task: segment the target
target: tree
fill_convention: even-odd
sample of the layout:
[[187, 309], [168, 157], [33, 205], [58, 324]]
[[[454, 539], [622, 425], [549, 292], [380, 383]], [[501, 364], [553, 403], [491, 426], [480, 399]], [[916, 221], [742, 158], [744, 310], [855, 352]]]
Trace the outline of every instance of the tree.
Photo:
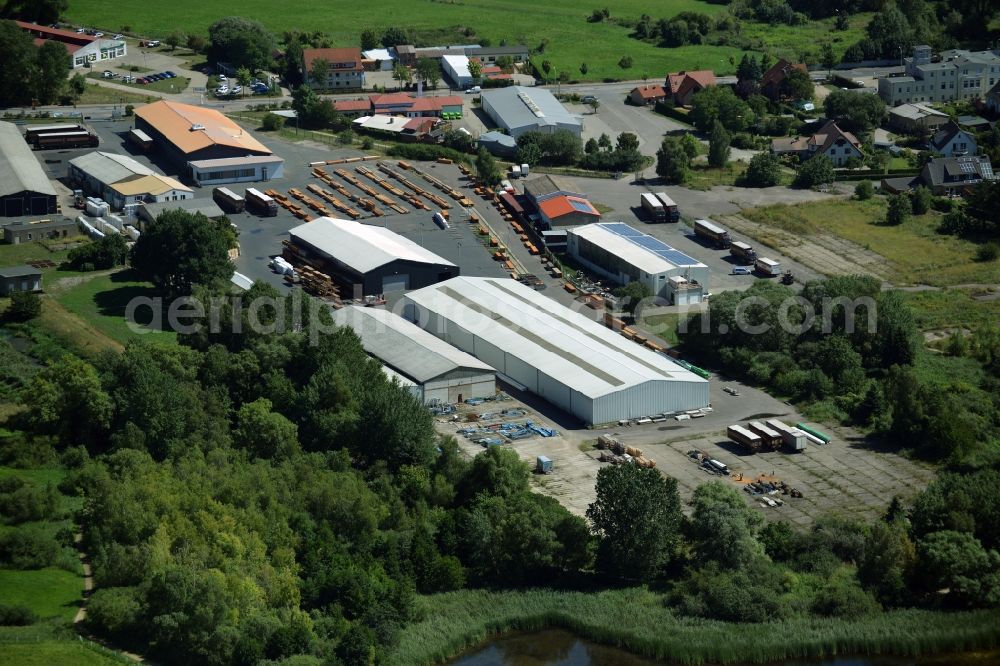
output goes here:
[[617, 150], [622, 151], [637, 151], [639, 148], [639, 139], [634, 133], [624, 132], [617, 137]]
[[720, 168], [724, 167], [727, 163], [730, 155], [730, 148], [731, 136], [720, 122], [715, 122], [710, 136], [709, 145], [708, 162], [711, 167]]
[[879, 57], [888, 58], [899, 57], [899, 53], [909, 53], [915, 43], [915, 37], [914, 32], [906, 16], [895, 4], [887, 4], [873, 16], [866, 29], [867, 36], [877, 52], [865, 54], [875, 58]]
[[186, 40], [186, 47], [196, 53], [200, 53], [203, 52], [207, 44], [207, 40], [202, 35], [192, 34], [188, 34]]
[[588, 106], [592, 109], [592, 113], [596, 114], [598, 109], [600, 105], [600, 101], [595, 97], [594, 97], [587, 102]]
[[584, 147], [585, 154], [596, 154], [599, 150], [599, 146], [596, 140], [592, 137], [587, 140], [587, 141]]
[[164, 42], [169, 46], [171, 51], [174, 51], [182, 43], [186, 40], [186, 35], [179, 30], [174, 29], [164, 38]]
[[832, 44], [825, 41], [821, 49], [821, 63], [824, 68], [828, 70], [828, 77], [832, 69], [837, 63], [837, 59]]
[[742, 132], [755, 122], [755, 114], [748, 104], [733, 93], [732, 89], [724, 86], [710, 86], [695, 93], [692, 97], [691, 103], [692, 109], [690, 115], [691, 121], [699, 131], [706, 133], [710, 132], [716, 121], [721, 122], [724, 128], [732, 132]]
[[394, 66], [393, 71], [393, 79], [399, 82], [401, 88], [412, 81], [412, 74], [409, 68], [402, 64], [397, 62]]
[[285, 121], [285, 117], [272, 113], [267, 113], [262, 120], [261, 128], [265, 131], [277, 131], [283, 128]]
[[690, 160], [695, 159], [699, 154], [701, 150], [701, 144], [693, 134], [689, 132], [686, 132], [681, 135], [679, 139], [682, 147]]
[[371, 28], [366, 28], [361, 31], [360, 38], [360, 47], [362, 51], [367, 51], [375, 49], [378, 47], [381, 39], [377, 32]]
[[253, 77], [250, 70], [245, 67], [241, 67], [236, 70], [236, 80], [242, 89], [241, 96], [245, 96], [246, 90], [250, 85], [253, 80]]
[[871, 199], [874, 195], [874, 188], [870, 180], [862, 180], [855, 186], [855, 195], [857, 199], [862, 201]]
[[228, 251], [235, 240], [228, 222], [211, 220], [200, 213], [192, 214], [179, 210], [171, 210], [161, 214], [153, 224], [149, 225], [132, 249], [132, 265], [152, 282], [160, 293], [172, 297], [191, 295], [194, 284], [214, 284], [225, 283], [232, 276], [233, 266], [228, 257]]
[[928, 592], [933, 593], [939, 590], [946, 590], [943, 596], [946, 600], [959, 607], [995, 606], [998, 600], [996, 596], [1000, 582], [1000, 556], [995, 550], [986, 550], [977, 538], [968, 533], [946, 530], [929, 534], [919, 542], [919, 571]]
[[598, 146], [603, 149], [608, 150], [612, 149], [612, 143], [610, 137], [606, 133], [602, 133], [598, 138]]
[[234, 67], [246, 67], [253, 71], [268, 70], [276, 43], [273, 35], [259, 22], [236, 16], [229, 16], [218, 20], [209, 27], [209, 40], [208, 57], [211, 62], [225, 62]]
[[632, 281], [614, 290], [615, 295], [622, 300], [625, 310], [630, 316], [634, 317], [639, 306], [654, 295], [651, 289], [645, 282], [639, 281]]
[[476, 172], [478, 177], [481, 182], [491, 187], [499, 183], [502, 178], [502, 173], [494, 158], [485, 148], [481, 148], [478, 153], [475, 163]]
[[404, 29], [397, 27], [390, 27], [384, 32], [381, 40], [384, 47], [389, 48], [410, 43], [407, 33]]
[[903, 194], [890, 195], [888, 201], [885, 222], [888, 226], [897, 226], [902, 224], [909, 219], [912, 210], [912, 206], [907, 195]]
[[104, 270], [125, 264], [128, 257], [128, 247], [123, 237], [119, 234], [109, 234], [94, 242], [77, 247], [70, 251], [67, 258], [67, 264], [71, 269], [81, 271]]
[[630, 55], [626, 55], [621, 58], [618, 62], [618, 66], [623, 69], [628, 69], [632, 67], [633, 63], [633, 59]]
[[10, 294], [10, 302], [4, 314], [5, 318], [9, 321], [16, 322], [24, 322], [35, 318], [41, 314], [42, 306], [41, 299], [38, 294], [28, 291], [16, 291]]
[[[75, 99], [80, 97], [85, 92], [87, 84], [86, 79], [82, 74], [76, 73], [70, 78], [68, 83], [70, 92]], [[127, 104], [126, 109], [129, 108]], [[130, 115], [127, 112], [126, 115]]]
[[589, 68], [586, 62], [584, 62], [580, 64], [579, 70], [581, 74], [581, 75], [586, 76], [589, 70]]
[[763, 517], [747, 505], [733, 486], [716, 481], [700, 485], [695, 491], [692, 500], [694, 510], [691, 519], [691, 531], [698, 560], [703, 562], [714, 561], [724, 568], [739, 569], [748, 567], [755, 561], [764, 558], [763, 546], [756, 540], [756, 533], [763, 522]]
[[517, 161], [522, 164], [528, 164], [531, 166], [538, 164], [542, 157], [542, 151], [540, 146], [536, 143], [526, 143], [522, 145], [518, 145], [516, 156]]
[[832, 183], [835, 177], [833, 165], [831, 161], [827, 156], [820, 154], [810, 158], [800, 165], [796, 175], [795, 182], [796, 186], [806, 188], [812, 188]]
[[497, 58], [494, 64], [501, 69], [502, 72], [507, 73], [512, 73], [514, 70], [514, 61], [512, 56], [508, 55], [502, 55]]
[[784, 97], [796, 100], [812, 100], [814, 93], [814, 86], [808, 73], [798, 69], [792, 69], [781, 82], [779, 89], [779, 94]]
[[924, 215], [931, 209], [932, 195], [930, 189], [925, 186], [921, 185], [915, 188], [911, 197], [912, 213], [915, 215]]
[[41, 25], [50, 25], [58, 22], [68, 7], [68, 0], [10, 0], [4, 7], [0, 8], [0, 18], [14, 18], [35, 23]]
[[429, 85], [433, 83], [432, 87], [436, 86], [436, 84], [440, 77], [440, 68], [438, 63], [430, 58], [422, 57], [417, 59], [416, 68], [417, 77]]
[[906, 532], [905, 525], [900, 521], [881, 521], [874, 524], [866, 538], [862, 558], [858, 565], [858, 578], [864, 588], [873, 592], [877, 599], [884, 604], [891, 606], [900, 606], [906, 603], [909, 597], [910, 576], [914, 573], [916, 562], [916, 551]]
[[679, 184], [685, 181], [689, 172], [690, 158], [679, 139], [675, 137], [665, 137], [657, 154], [656, 174], [667, 184]]
[[857, 133], [865, 133], [869, 132], [880, 124], [885, 116], [886, 110], [885, 104], [878, 95], [870, 95], [848, 90], [837, 90], [829, 94], [824, 101], [824, 110], [827, 117], [834, 120], [842, 130]]
[[332, 69], [332, 65], [328, 60], [321, 58], [313, 59], [309, 72], [309, 81], [317, 88], [322, 89], [330, 87], [329, 78]]
[[748, 168], [743, 179], [744, 184], [751, 187], [770, 187], [776, 185], [780, 182], [781, 174], [781, 163], [777, 157], [767, 152], [762, 152], [752, 157], [748, 165]]
[[29, 396], [32, 409], [26, 416], [28, 427], [35, 434], [55, 436], [63, 446], [76, 445], [93, 446], [103, 442], [104, 433], [110, 424], [113, 411], [112, 400], [101, 384], [100, 376], [92, 365], [80, 359], [66, 355], [35, 375], [25, 388], [25, 396]]
[[[66, 50], [65, 45], [54, 40], [47, 40], [37, 49], [36, 58], [36, 64], [32, 78], [34, 92], [38, 101], [43, 104], [49, 104], [57, 102], [66, 85], [66, 74], [70, 64], [70, 57]], [[5, 64], [4, 69], [9, 65]]]
[[248, 451], [252, 456], [269, 459], [289, 459], [299, 450], [297, 426], [281, 414], [273, 411], [271, 401], [263, 397], [255, 401], [242, 405], [236, 415], [236, 428], [233, 434], [236, 445]]
[[479, 83], [482, 75], [482, 64], [477, 58], [470, 58], [468, 61], [468, 68], [470, 75], [475, 83]]
[[680, 501], [675, 480], [664, 476], [658, 470], [626, 464], [601, 468], [597, 477], [595, 502], [588, 507], [587, 514], [599, 539], [597, 566], [601, 570], [621, 578], [646, 580], [660, 576], [673, 558], [679, 543], [679, 530], [681, 518]]

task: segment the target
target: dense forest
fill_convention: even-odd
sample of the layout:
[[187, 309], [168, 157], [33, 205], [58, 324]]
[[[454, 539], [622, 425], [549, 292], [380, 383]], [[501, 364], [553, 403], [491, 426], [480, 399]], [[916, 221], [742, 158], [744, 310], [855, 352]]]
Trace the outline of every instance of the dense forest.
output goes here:
[[[901, 607], [952, 610], [996, 607], [1000, 602], [1000, 470], [982, 463], [944, 474], [908, 507], [895, 500], [882, 518], [870, 524], [834, 515], [804, 530], [765, 521], [731, 484], [715, 481], [697, 488], [686, 517], [675, 481], [658, 470], [626, 465], [601, 469], [587, 522], [553, 500], [530, 491], [530, 471], [511, 448], [492, 447], [471, 460], [462, 457], [454, 439], [437, 437], [429, 412], [366, 355], [353, 331], [333, 328], [326, 310], [297, 291], [286, 297], [259, 282], [222, 309], [220, 330], [183, 334], [178, 345], [138, 343], [91, 359], [49, 351], [40, 369], [21, 364], [3, 377], [9, 386], [17, 383], [24, 407], [7, 421], [0, 462], [14, 466], [50, 451], [70, 471], [58, 490], [79, 499], [83, 546], [93, 562], [97, 590], [86, 605], [90, 632], [167, 664], [386, 664], [407, 626], [427, 620], [420, 596], [473, 588], [492, 590], [553, 588], [591, 593], [646, 583], [674, 616], [746, 623], [785, 620], [820, 622], [856, 621]], [[878, 334], [774, 336], [718, 347], [710, 336], [692, 337], [688, 344], [716, 350], [727, 365], [780, 379], [795, 391], [830, 390], [892, 431], [903, 428], [935, 427], [934, 454], [952, 455], [967, 446], [966, 433], [941, 430], [951, 399], [914, 418], [905, 394], [930, 395], [932, 389], [905, 384], [914, 346], [907, 308], [860, 277], [809, 284], [805, 296], [875, 292], [880, 308]], [[53, 488], [21, 481], [0, 483], [4, 566], [28, 569], [52, 565], [73, 554], [28, 524], [53, 510]], [[131, 259], [167, 295], [223, 295], [227, 229], [205, 226], [215, 237], [189, 265], [168, 267], [139, 242]], [[967, 406], [971, 428], [995, 427], [995, 398], [986, 387], [967, 387], [977, 398]], [[196, 220], [178, 219], [162, 226], [163, 257]], [[754, 316], [767, 318], [781, 288], [762, 284], [751, 292], [762, 297]], [[260, 329], [247, 327], [251, 300], [274, 298]], [[967, 646], [1000, 639], [978, 624], [962, 639]], [[289, 300], [299, 300], [316, 317], [293, 323]], [[185, 270], [217, 277], [206, 286], [182, 278]], [[727, 294], [713, 299], [712, 316], [727, 317]], [[744, 346], [763, 343], [769, 347], [747, 353]]]

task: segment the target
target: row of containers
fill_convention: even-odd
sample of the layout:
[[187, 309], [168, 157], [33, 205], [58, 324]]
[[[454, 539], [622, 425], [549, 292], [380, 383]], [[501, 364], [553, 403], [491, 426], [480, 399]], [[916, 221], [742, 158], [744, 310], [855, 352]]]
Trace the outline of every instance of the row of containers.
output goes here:
[[829, 443], [832, 439], [823, 432], [799, 423], [792, 427], [777, 419], [768, 419], [763, 421], [758, 420], [749, 422], [746, 427], [739, 425], [732, 425], [727, 427], [727, 438], [753, 453], [765, 450], [777, 450], [783, 447], [792, 452], [800, 452], [804, 450], [808, 441], [821, 445]]
[[138, 240], [140, 234], [139, 230], [131, 225], [125, 223], [120, 217], [113, 215], [109, 215], [106, 217], [100, 217], [90, 220], [83, 216], [77, 217], [76, 221], [79, 228], [92, 240], [97, 240], [108, 235], [124, 235], [134, 241]]

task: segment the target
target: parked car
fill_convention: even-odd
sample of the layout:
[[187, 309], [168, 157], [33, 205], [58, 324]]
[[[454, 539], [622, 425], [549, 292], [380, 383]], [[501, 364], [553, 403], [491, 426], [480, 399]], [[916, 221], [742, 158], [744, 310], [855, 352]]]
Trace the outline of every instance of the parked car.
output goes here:
[[101, 32], [95, 32], [94, 35], [96, 37], [103, 37], [105, 33]]
[[588, 104], [597, 101], [596, 97], [592, 95], [588, 95], [581, 97], [581, 102], [585, 104]]
[[143, 85], [150, 83], [150, 80], [145, 77], [140, 77], [135, 80], [135, 83]]
[[241, 94], [242, 92], [242, 86], [238, 85], [236, 85], [236, 86], [232, 88], [232, 94]]
[[269, 91], [269, 87], [265, 84], [261, 82], [257, 82], [256, 84], [251, 85], [252, 91], [257, 94], [264, 94]]
[[174, 72], [170, 71], [165, 71], [163, 74], [169, 78], [176, 78], [177, 75]]
[[147, 42], [146, 46], [152, 48], [160, 46], [161, 42], [158, 40], [152, 40]]
[[124, 39], [124, 36], [120, 33], [116, 33], [112, 38], [117, 40]]
[[83, 28], [78, 28], [74, 31], [78, 34], [82, 34], [85, 33], [85, 29]]
[[108, 70], [104, 70], [102, 73], [103, 78], [114, 78], [115, 74], [112, 71]]
[[473, 86], [465, 91], [467, 95], [468, 94], [477, 94], [481, 92], [481, 87], [479, 86]]

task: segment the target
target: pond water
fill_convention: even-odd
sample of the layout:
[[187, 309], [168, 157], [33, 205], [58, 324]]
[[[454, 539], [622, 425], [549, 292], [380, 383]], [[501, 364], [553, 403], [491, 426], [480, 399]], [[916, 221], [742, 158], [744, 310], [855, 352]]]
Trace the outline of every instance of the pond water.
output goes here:
[[[596, 644], [580, 638], [566, 631], [553, 629], [530, 633], [507, 635], [475, 649], [450, 662], [450, 666], [652, 666], [661, 662], [637, 656], [619, 649]], [[1000, 664], [1000, 652], [964, 655], [945, 655], [933, 657], [909, 658], [883, 657], [842, 657], [817, 661], [799, 660], [776, 662], [774, 666], [989, 666]]]

